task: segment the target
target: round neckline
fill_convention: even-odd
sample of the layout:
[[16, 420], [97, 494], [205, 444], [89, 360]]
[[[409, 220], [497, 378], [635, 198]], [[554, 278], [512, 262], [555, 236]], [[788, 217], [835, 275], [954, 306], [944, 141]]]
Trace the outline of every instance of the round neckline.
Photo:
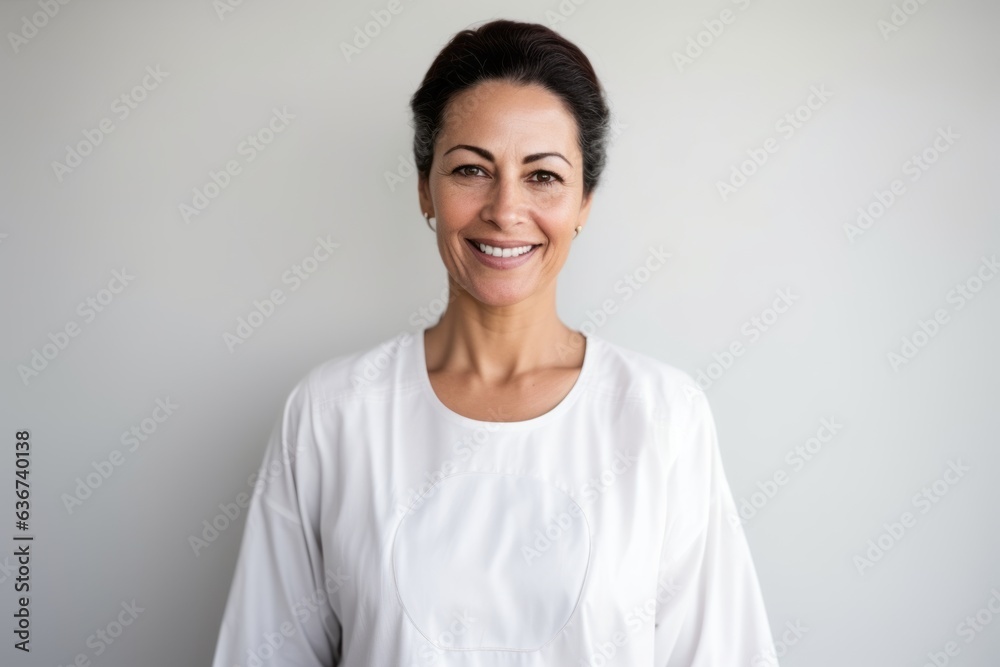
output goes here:
[[547, 412], [528, 420], [499, 422], [479, 420], [461, 415], [445, 405], [437, 395], [430, 380], [425, 349], [425, 337], [427, 328], [418, 331], [416, 335], [417, 339], [414, 354], [421, 386], [426, 393], [435, 411], [452, 421], [471, 428], [481, 427], [491, 430], [514, 430], [539, 426], [557, 418], [571, 408], [583, 390], [588, 380], [596, 352], [594, 348], [599, 340], [597, 336], [580, 332], [584, 336], [585, 342], [584, 356], [580, 372], [569, 392], [564, 396], [560, 402]]

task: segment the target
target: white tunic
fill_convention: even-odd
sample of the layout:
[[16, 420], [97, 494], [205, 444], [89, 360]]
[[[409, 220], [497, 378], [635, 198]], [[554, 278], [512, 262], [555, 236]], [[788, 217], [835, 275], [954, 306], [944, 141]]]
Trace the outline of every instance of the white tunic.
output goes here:
[[453, 412], [434, 394], [426, 367], [423, 332], [399, 334], [370, 349], [334, 358], [314, 367], [292, 390], [272, 433], [249, 507], [241, 546], [212, 667], [298, 666], [463, 667], [621, 666], [626, 667], [772, 667], [777, 664], [757, 576], [722, 465], [712, 413], [703, 393], [685, 371], [588, 334], [582, 371], [568, 395], [551, 411], [526, 421], [474, 420]]

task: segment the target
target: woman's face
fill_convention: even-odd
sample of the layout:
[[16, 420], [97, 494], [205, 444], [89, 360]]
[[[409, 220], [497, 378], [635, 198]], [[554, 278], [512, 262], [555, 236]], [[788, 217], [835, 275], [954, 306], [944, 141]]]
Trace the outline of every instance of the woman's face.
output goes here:
[[[585, 224], [592, 197], [583, 198], [583, 160], [578, 146], [576, 120], [555, 95], [539, 85], [520, 86], [498, 81], [485, 81], [453, 97], [445, 111], [442, 131], [436, 142], [429, 177], [419, 181], [421, 209], [436, 217], [438, 247], [451, 279], [479, 301], [493, 306], [511, 305], [554, 289], [556, 278], [565, 261], [577, 226]], [[500, 248], [486, 255], [479, 244]], [[519, 255], [527, 245], [532, 249]]]

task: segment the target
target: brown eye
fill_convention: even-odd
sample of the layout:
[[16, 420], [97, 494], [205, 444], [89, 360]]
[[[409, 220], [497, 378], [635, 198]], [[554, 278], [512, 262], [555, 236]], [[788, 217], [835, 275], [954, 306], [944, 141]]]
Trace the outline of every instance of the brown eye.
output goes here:
[[557, 174], [547, 171], [538, 171], [533, 174], [540, 177], [544, 177], [544, 180], [535, 180], [536, 183], [548, 186], [561, 182], [562, 180]]
[[453, 170], [452, 174], [457, 174], [463, 176], [474, 176], [477, 174], [471, 173], [465, 170], [477, 170], [482, 171], [481, 167], [474, 165], [462, 165]]

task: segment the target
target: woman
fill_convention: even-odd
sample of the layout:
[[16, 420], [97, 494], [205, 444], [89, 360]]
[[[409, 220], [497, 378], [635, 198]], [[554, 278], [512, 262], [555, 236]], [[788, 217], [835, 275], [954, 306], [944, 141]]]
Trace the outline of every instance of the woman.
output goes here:
[[270, 440], [250, 508], [213, 665], [405, 666], [422, 665], [692, 666], [775, 665], [769, 627], [746, 537], [727, 520], [737, 514], [723, 470], [710, 408], [690, 376], [669, 365], [564, 325], [556, 314], [556, 281], [574, 239], [583, 231], [604, 161], [609, 112], [591, 64], [578, 48], [544, 26], [499, 20], [459, 33], [439, 54], [412, 99], [419, 200], [449, 275], [450, 302], [436, 325], [315, 366], [291, 392]]

